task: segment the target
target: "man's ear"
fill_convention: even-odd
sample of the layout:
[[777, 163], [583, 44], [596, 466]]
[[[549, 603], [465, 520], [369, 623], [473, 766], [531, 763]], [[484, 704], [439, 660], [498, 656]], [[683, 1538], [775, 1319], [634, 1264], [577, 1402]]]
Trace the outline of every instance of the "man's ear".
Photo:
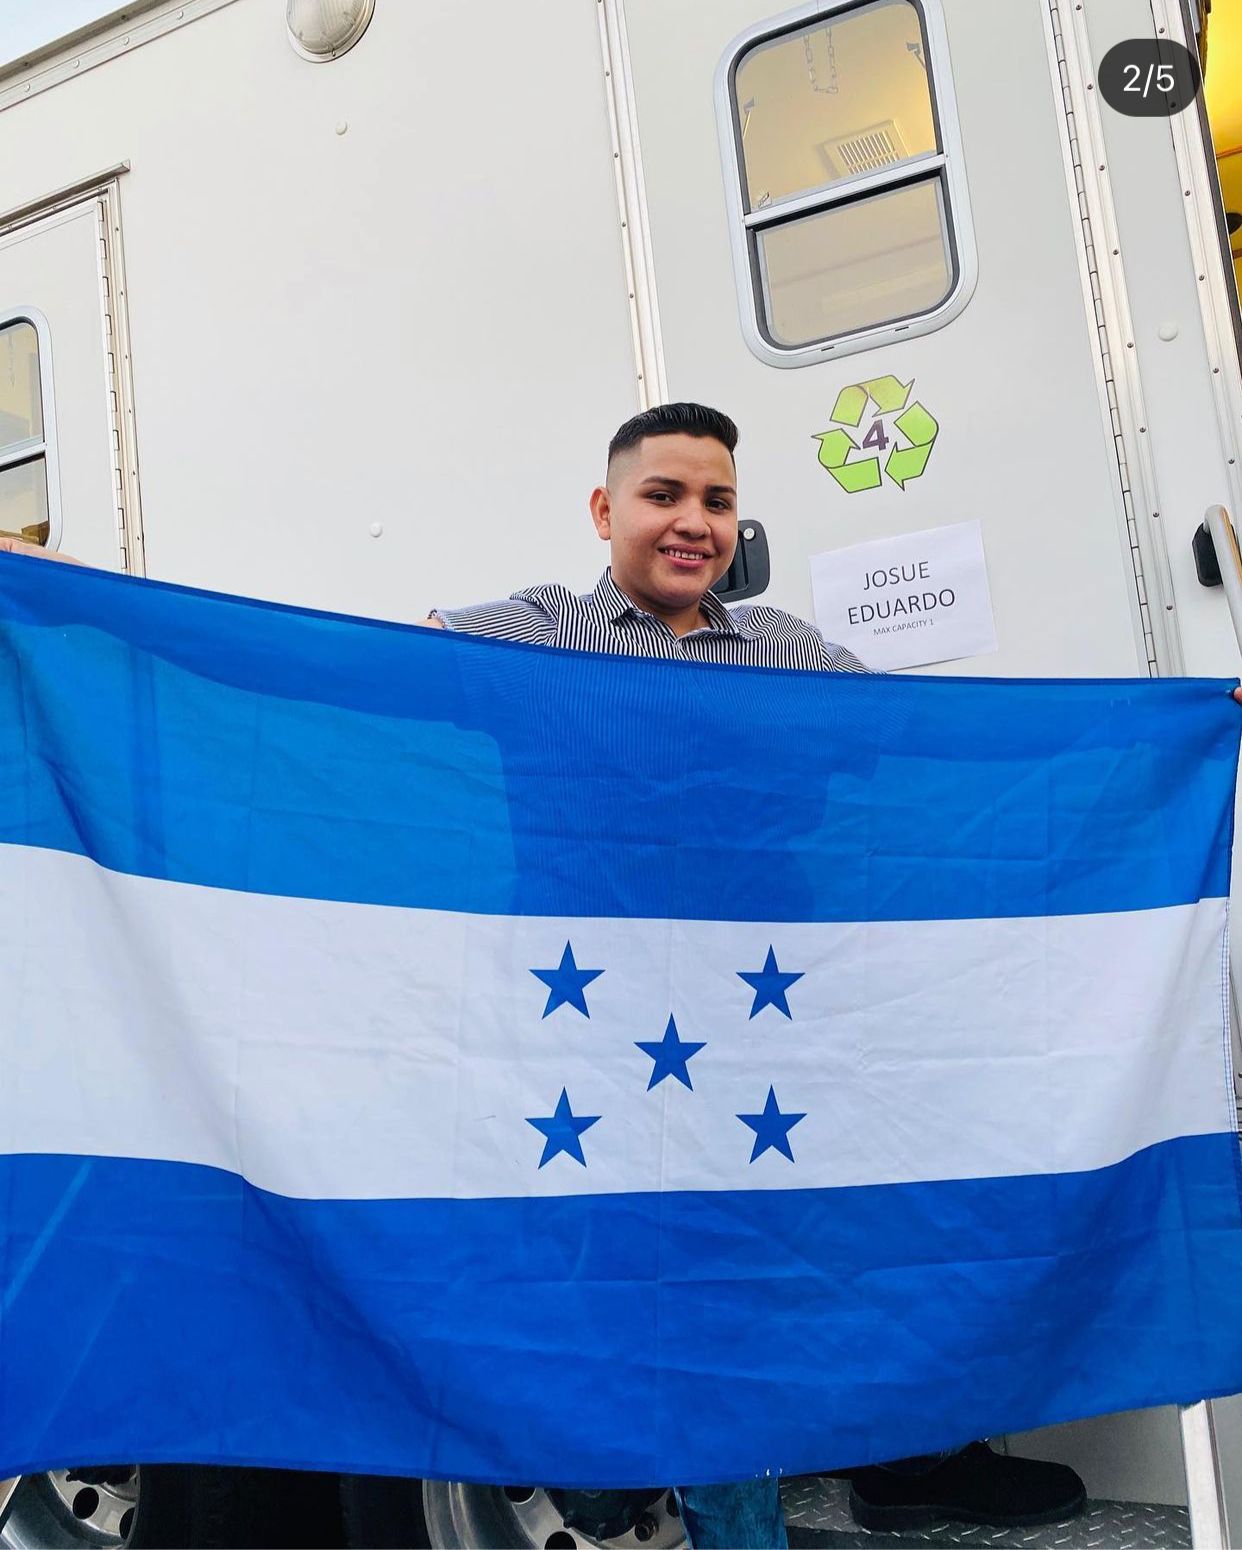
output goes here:
[[606, 486], [597, 486], [591, 493], [589, 504], [593, 522], [599, 537], [607, 542], [611, 537], [611, 496]]

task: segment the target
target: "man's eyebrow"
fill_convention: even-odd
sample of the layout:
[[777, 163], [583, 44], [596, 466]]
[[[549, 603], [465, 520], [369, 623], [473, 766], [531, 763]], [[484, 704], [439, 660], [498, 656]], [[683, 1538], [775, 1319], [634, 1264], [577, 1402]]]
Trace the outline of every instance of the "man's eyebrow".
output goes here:
[[[644, 478], [640, 483], [639, 488], [658, 485], [664, 487], [681, 491], [687, 488], [685, 482], [674, 477], [657, 474], [653, 474]], [[737, 494], [734, 486], [729, 484], [715, 484], [707, 486], [707, 493], [712, 495], [727, 494], [733, 496]]]

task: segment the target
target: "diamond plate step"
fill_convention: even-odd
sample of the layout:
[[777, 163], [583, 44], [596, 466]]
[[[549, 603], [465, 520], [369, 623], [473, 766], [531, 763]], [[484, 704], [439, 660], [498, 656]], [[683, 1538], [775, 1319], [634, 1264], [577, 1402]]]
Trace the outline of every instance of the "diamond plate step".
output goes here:
[[1089, 1501], [1083, 1514], [1069, 1522], [1032, 1528], [1002, 1529], [966, 1524], [943, 1524], [924, 1530], [885, 1534], [868, 1532], [854, 1523], [848, 1508], [848, 1483], [818, 1476], [785, 1481], [782, 1496], [792, 1550], [827, 1550], [893, 1546], [991, 1547], [995, 1550], [1021, 1546], [1025, 1550], [1053, 1550], [1053, 1546], [1076, 1550], [1161, 1550], [1165, 1547], [1188, 1550], [1191, 1543], [1187, 1510], [1179, 1507], [1115, 1501]]

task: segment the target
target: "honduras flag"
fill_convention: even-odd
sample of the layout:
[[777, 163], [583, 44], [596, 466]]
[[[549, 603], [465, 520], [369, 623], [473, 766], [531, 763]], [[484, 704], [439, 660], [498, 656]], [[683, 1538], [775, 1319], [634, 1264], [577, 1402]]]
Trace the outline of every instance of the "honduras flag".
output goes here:
[[109, 1459], [246, 1463], [508, 1482], [627, 1486], [821, 1470], [949, 1447], [981, 1435], [1242, 1389], [1242, 1204], [1228, 1024], [1227, 899], [1239, 713], [1222, 681], [991, 682], [820, 675], [567, 653], [282, 608], [4, 557], [0, 586], [0, 1475]]

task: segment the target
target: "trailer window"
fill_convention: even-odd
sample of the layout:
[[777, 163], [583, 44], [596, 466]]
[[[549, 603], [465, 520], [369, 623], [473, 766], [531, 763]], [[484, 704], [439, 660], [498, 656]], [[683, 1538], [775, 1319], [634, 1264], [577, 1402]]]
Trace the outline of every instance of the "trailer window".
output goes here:
[[731, 208], [736, 266], [752, 348], [775, 364], [796, 364], [880, 342], [877, 330], [903, 328], [946, 307], [966, 279], [961, 228], [966, 216], [958, 142], [946, 121], [947, 59], [940, 70], [939, 15], [929, 16], [936, 0], [838, 0], [794, 26], [752, 29], [731, 47], [718, 75], [722, 137], [733, 180]]
[[34, 324], [24, 319], [0, 325], [0, 533], [46, 545], [50, 532], [47, 467], [48, 452], [43, 412], [43, 378], [39, 336]]

